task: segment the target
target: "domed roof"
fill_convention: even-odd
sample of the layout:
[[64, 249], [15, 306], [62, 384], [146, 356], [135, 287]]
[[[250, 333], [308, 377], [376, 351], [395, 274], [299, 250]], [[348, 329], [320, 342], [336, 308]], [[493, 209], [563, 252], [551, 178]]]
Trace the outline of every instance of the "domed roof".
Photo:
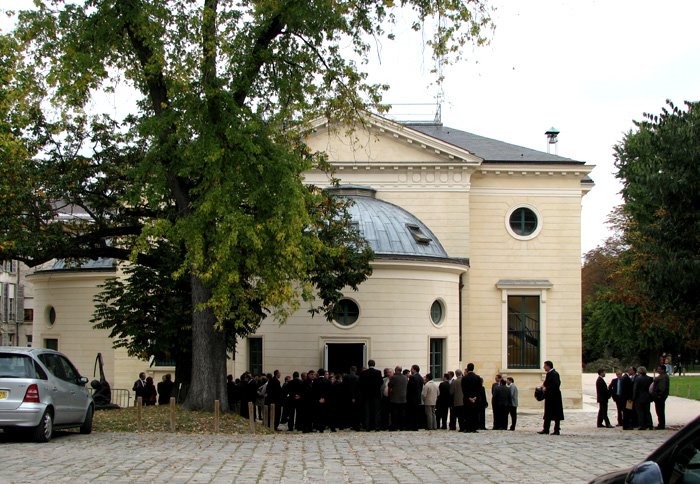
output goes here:
[[352, 220], [377, 256], [425, 257], [447, 259], [448, 255], [437, 238], [427, 226], [411, 213], [396, 205], [375, 198], [376, 191], [368, 187], [346, 185], [327, 189], [334, 195], [346, 197], [355, 201], [349, 209]]

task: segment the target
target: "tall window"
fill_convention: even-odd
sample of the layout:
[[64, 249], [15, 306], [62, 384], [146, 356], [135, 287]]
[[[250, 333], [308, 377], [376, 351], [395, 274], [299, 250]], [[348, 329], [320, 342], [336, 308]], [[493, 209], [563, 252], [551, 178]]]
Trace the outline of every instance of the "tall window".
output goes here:
[[540, 362], [540, 296], [512, 296], [508, 295], [508, 368], [539, 368]]
[[252, 375], [260, 375], [263, 371], [263, 342], [262, 338], [248, 338], [248, 368]]
[[429, 370], [433, 377], [434, 378], [441, 378], [444, 372], [444, 345], [445, 339], [441, 338], [431, 338], [430, 341]]

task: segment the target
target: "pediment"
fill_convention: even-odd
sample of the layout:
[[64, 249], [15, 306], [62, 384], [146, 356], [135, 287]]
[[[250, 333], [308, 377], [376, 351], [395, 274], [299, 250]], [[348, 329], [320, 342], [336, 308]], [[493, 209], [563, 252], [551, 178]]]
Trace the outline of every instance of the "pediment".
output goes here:
[[330, 124], [326, 119], [320, 118], [313, 123], [313, 128], [306, 141], [312, 150], [327, 153], [330, 162], [335, 165], [352, 164], [382, 165], [423, 164], [436, 164], [479, 165], [483, 160], [466, 150], [412, 129], [409, 125], [405, 125], [371, 114], [366, 114], [361, 126], [337, 125]]

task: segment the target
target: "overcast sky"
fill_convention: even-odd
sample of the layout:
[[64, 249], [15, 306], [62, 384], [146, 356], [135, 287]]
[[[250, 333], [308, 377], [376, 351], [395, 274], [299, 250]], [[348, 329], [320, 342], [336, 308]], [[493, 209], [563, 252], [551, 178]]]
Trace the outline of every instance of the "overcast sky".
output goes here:
[[[583, 200], [582, 254], [598, 246], [608, 234], [605, 222], [611, 209], [620, 203], [619, 184], [614, 177], [612, 148], [645, 112], [658, 113], [668, 98], [677, 104], [700, 98], [700, 30], [696, 27], [700, 16], [700, 0], [493, 0], [495, 29], [489, 46], [466, 50], [466, 60], [445, 70], [446, 81], [443, 87], [442, 122], [448, 126], [534, 149], [547, 151], [545, 132], [552, 126], [560, 130], [558, 154], [596, 166], [591, 175], [596, 186]], [[438, 90], [429, 87], [431, 63], [418, 35], [410, 39], [399, 35], [399, 41], [381, 43], [381, 63], [374, 57], [371, 81], [391, 83], [392, 88], [386, 98], [389, 103], [433, 102]], [[0, 0], [0, 10], [30, 6], [30, 0]], [[8, 28], [4, 18], [0, 26]]]
[[[490, 45], [468, 53], [468, 59], [446, 70], [441, 120], [447, 126], [542, 151], [547, 151], [545, 132], [552, 126], [560, 130], [558, 154], [596, 166], [591, 175], [597, 185], [583, 200], [582, 254], [598, 246], [608, 234], [605, 222], [611, 209], [620, 203], [620, 185], [614, 177], [613, 147], [645, 112], [659, 113], [667, 98], [680, 105], [685, 100], [697, 101], [700, 97], [700, 2], [693, 0], [682, 1], [612, 0], [497, 0], [490, 3], [496, 8], [494, 17], [496, 28]], [[426, 88], [430, 63], [406, 53], [420, 51], [420, 43], [410, 46], [403, 41], [397, 50], [383, 42], [381, 67], [372, 69], [377, 78], [392, 85], [387, 102], [417, 102], [416, 93], [422, 93], [421, 101], [430, 102], [436, 91]]]

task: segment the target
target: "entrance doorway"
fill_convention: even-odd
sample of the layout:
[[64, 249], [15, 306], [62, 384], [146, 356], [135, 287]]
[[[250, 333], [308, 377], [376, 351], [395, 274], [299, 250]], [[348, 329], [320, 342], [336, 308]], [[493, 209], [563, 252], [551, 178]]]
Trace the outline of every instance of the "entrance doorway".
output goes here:
[[325, 368], [332, 373], [338, 372], [344, 374], [348, 372], [351, 366], [356, 366], [358, 373], [364, 365], [366, 343], [327, 343], [325, 346], [325, 356], [324, 360]]

